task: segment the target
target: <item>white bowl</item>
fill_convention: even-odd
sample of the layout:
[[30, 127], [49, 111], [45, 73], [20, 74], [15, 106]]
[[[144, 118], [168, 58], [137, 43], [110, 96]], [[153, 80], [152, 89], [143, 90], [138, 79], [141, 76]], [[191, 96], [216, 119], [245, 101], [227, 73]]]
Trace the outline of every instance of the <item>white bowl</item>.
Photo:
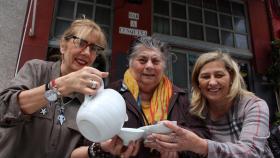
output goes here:
[[117, 135], [123, 140], [123, 144], [126, 146], [128, 145], [130, 141], [134, 141], [139, 139], [142, 138], [143, 134], [144, 134], [144, 130], [132, 128], [121, 128], [120, 133]]
[[[173, 132], [172, 131], [172, 130], [165, 126], [163, 122], [159, 122], [159, 123], [152, 125], [144, 126], [137, 129], [141, 129], [145, 131], [144, 136], [145, 138], [148, 134], [149, 135], [153, 133], [159, 133], [164, 134]], [[172, 124], [177, 125], [177, 121], [172, 121], [171, 120]]]

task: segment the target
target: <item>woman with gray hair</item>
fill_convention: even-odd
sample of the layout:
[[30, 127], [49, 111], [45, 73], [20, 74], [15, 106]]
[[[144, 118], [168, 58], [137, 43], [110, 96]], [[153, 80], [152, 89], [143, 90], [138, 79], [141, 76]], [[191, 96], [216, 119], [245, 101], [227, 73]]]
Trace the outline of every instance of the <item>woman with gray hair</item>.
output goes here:
[[[207, 136], [207, 131], [201, 119], [190, 115], [189, 108], [188, 96], [186, 92], [172, 84], [172, 83], [163, 72], [166, 67], [168, 52], [168, 48], [166, 44], [153, 37], [145, 36], [144, 37], [140, 37], [134, 40], [129, 51], [129, 68], [125, 71], [123, 79], [112, 84], [111, 87], [119, 92], [125, 98], [128, 117], [128, 121], [124, 123], [124, 127], [137, 128], [147, 125], [155, 124], [160, 121], [166, 120], [177, 121], [177, 124], [188, 128], [202, 137]], [[187, 156], [183, 153], [175, 151], [169, 152], [161, 150], [156, 151], [150, 148], [144, 147], [143, 141], [132, 142], [124, 152], [121, 140], [116, 137], [108, 141], [99, 144], [100, 148], [96, 148], [96, 142], [94, 145], [95, 153], [102, 151], [123, 157], [135, 156], [140, 158], [155, 157], [168, 157], [173, 158]]]
[[269, 135], [269, 110], [266, 102], [247, 90], [237, 64], [229, 55], [217, 51], [202, 54], [197, 60], [192, 75], [192, 90], [191, 113], [205, 120], [212, 136], [211, 140], [202, 138], [190, 131], [171, 124], [170, 122], [165, 122], [166, 126], [172, 129], [173, 133], [168, 135], [153, 134], [147, 138], [153, 143], [148, 143], [147, 146], [161, 150], [168, 151], [190, 151], [212, 158], [272, 158], [273, 156], [267, 142]]

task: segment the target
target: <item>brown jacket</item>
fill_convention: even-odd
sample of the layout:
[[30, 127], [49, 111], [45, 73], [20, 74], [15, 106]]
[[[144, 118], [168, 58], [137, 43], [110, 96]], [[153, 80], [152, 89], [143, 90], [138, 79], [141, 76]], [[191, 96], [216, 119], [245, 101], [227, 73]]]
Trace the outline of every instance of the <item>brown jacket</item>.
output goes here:
[[85, 141], [81, 134], [79, 132], [76, 123], [76, 114], [81, 104], [83, 95], [75, 95], [70, 102], [66, 105], [64, 114], [66, 119], [62, 125], [58, 124], [59, 105], [55, 104], [45, 105], [47, 113], [44, 115], [40, 110], [30, 115], [24, 115], [20, 110], [17, 96], [22, 91], [37, 87], [49, 82], [52, 79], [59, 77], [60, 73], [60, 62], [49, 62], [38, 60], [31, 60], [25, 64], [16, 77], [9, 83], [9, 87], [0, 92], [0, 158], [14, 158], [18, 157], [23, 158], [69, 158], [72, 150], [78, 146], [83, 145]]
[[[188, 97], [187, 93], [183, 90], [173, 85], [173, 92], [168, 109], [168, 118], [166, 119], [170, 120], [177, 121], [177, 124], [186, 128], [188, 128], [196, 133], [202, 137], [206, 137], [209, 138], [209, 133], [203, 121], [200, 119], [189, 114], [189, 104]], [[118, 91], [124, 98], [126, 102], [127, 110], [128, 120], [124, 125], [125, 127], [136, 128], [140, 127], [145, 126], [143, 116], [142, 118], [141, 112], [138, 108], [136, 101], [130, 92], [122, 85], [122, 81], [120, 80], [115, 82], [110, 85], [110, 88], [112, 88]], [[142, 158], [155, 157], [160, 157], [159, 153], [155, 152], [151, 153], [149, 148], [145, 148], [142, 143], [142, 145], [138, 154], [136, 157]], [[192, 153], [180, 153], [180, 157], [195, 157], [198, 156]]]

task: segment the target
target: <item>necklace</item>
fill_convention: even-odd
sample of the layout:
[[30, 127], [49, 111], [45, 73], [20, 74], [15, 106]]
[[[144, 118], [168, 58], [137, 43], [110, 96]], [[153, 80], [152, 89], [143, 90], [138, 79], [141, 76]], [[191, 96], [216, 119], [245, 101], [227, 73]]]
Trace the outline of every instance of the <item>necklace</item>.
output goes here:
[[[59, 101], [58, 102], [59, 109], [58, 110], [59, 114], [57, 118], [57, 123], [61, 125], [64, 125], [62, 124], [66, 121], [65, 112], [65, 105], [69, 104], [73, 99], [71, 98], [67, 98], [61, 97]], [[64, 100], [67, 100], [65, 104], [64, 101]]]

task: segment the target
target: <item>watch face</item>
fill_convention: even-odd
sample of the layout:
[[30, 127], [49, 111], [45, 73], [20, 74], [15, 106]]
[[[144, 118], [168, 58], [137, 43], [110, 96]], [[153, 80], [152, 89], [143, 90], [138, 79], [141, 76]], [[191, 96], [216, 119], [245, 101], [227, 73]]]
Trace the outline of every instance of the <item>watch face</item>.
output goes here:
[[52, 90], [49, 90], [45, 92], [45, 97], [48, 101], [53, 102], [57, 100], [57, 93], [56, 92]]

